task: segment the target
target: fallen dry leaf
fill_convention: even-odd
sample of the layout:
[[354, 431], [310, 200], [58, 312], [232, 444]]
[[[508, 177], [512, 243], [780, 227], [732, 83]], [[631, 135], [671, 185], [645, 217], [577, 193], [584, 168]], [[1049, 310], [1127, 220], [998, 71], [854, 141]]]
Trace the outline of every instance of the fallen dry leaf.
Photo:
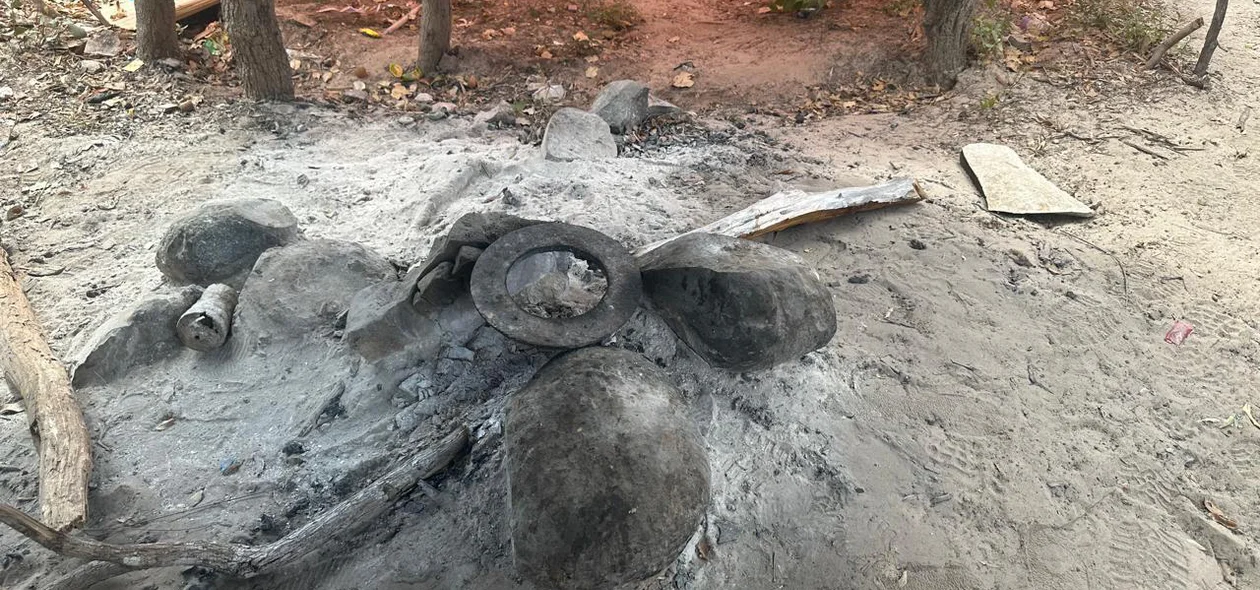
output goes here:
[[599, 69], [597, 67], [591, 66], [586, 69], [585, 74], [586, 78], [593, 78], [597, 77]]
[[501, 33], [509, 36], [514, 35], [516, 31], [515, 27], [505, 27], [501, 29]]
[[1231, 530], [1238, 530], [1238, 523], [1224, 514], [1224, 512], [1209, 499], [1204, 499], [1203, 506], [1219, 524]]
[[398, 78], [402, 78], [405, 72], [403, 68], [400, 64], [396, 63], [391, 63], [387, 68], [389, 72], [393, 77]]
[[571, 37], [576, 41], [580, 42], [589, 41], [589, 37], [582, 31], [578, 31]]
[[762, 6], [757, 10], [757, 14], [766, 14], [772, 12], [771, 8], [767, 6]]
[[599, 61], [599, 56], [597, 55], [590, 55], [585, 58], [585, 60], [589, 63], [595, 63]]
[[695, 85], [694, 74], [691, 72], [681, 72], [673, 78], [671, 85], [676, 88], [690, 88]]
[[482, 35], [483, 39], [489, 40], [493, 39], [501, 33], [494, 29], [488, 29], [483, 31]]
[[542, 59], [551, 59], [554, 57], [553, 56], [549, 50], [544, 49], [539, 55]]
[[676, 36], [668, 39], [669, 44], [670, 43], [677, 43], [680, 39], [680, 37]]
[[144, 65], [144, 61], [139, 59], [134, 59], [122, 68], [124, 72], [135, 72], [139, 70]]
[[25, 411], [25, 407], [23, 403], [19, 402], [15, 402], [0, 406], [0, 416], [5, 416], [23, 412]]
[[361, 28], [357, 31], [367, 37], [377, 39], [381, 38], [381, 34], [372, 29], [368, 28]]
[[411, 92], [404, 85], [400, 84], [394, 84], [391, 90], [391, 97], [397, 100], [400, 100], [409, 96], [410, 96]]

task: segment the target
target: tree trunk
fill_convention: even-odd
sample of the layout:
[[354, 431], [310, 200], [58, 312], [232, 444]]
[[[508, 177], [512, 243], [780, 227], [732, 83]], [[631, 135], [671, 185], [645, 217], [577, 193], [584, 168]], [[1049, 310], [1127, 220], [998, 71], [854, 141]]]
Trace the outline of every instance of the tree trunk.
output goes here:
[[1228, 3], [1228, 0], [1217, 0], [1215, 11], [1205, 39], [1204, 45], [1194, 71], [1195, 75], [1201, 78], [1206, 75], [1209, 63], [1218, 45], [1217, 39], [1225, 17]]
[[420, 42], [419, 67], [423, 75], [427, 76], [436, 70], [442, 58], [450, 48], [451, 22], [451, 0], [423, 0]]
[[274, 0], [222, 0], [222, 18], [232, 46], [234, 59], [246, 98], [258, 100], [292, 100], [294, 96], [292, 73], [274, 9]]
[[179, 46], [175, 25], [175, 0], [135, 0], [137, 56], [146, 62], [150, 62], [165, 58], [179, 58]]
[[967, 66], [967, 47], [976, 0], [924, 0], [925, 12], [923, 25], [928, 44], [925, 58], [929, 81], [946, 89], [952, 88], [957, 79], [957, 74]]

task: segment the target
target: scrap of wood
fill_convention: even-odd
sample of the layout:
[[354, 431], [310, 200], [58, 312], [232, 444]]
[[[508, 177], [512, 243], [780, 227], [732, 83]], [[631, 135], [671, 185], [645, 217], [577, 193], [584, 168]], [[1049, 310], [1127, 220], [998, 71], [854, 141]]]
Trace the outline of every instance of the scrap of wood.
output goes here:
[[92, 15], [104, 26], [109, 27], [114, 25], [107, 19], [104, 16], [92, 0], [83, 0], [83, 3]]
[[92, 465], [89, 437], [81, 409], [74, 398], [69, 377], [64, 367], [51, 351], [18, 278], [12, 270], [6, 252], [0, 247], [0, 369], [14, 390], [21, 395], [26, 406], [29, 427], [39, 452], [39, 500], [43, 522], [53, 530], [64, 531], [81, 525], [86, 521], [88, 506], [88, 483]]
[[1204, 22], [1203, 18], [1199, 17], [1186, 25], [1171, 35], [1157, 46], [1145, 64], [1145, 69], [1153, 69], [1163, 58], [1169, 49], [1170, 49], [1191, 33], [1203, 26]]
[[382, 32], [382, 36], [384, 36], [394, 32], [400, 28], [406, 23], [417, 18], [420, 12], [421, 6], [417, 5], [405, 15], [394, 22], [386, 29]]
[[[79, 569], [93, 568], [112, 577], [124, 573], [121, 569], [102, 566], [99, 562], [118, 564], [130, 570], [177, 566], [205, 568], [239, 578], [250, 578], [291, 563], [319, 549], [331, 540], [357, 534], [393, 506], [396, 500], [413, 490], [420, 480], [429, 478], [443, 470], [463, 451], [468, 441], [467, 428], [460, 427], [433, 445], [422, 449], [385, 475], [297, 530], [270, 544], [259, 546], [210, 542], [174, 542], [135, 544], [112, 544], [53, 530], [9, 505], [0, 504], [0, 522], [62, 556], [95, 560]], [[69, 580], [66, 585], [52, 585], [57, 590], [79, 590], [87, 580], [87, 576], [73, 572], [61, 580]], [[103, 577], [89, 582], [99, 583]]]
[[[134, 4], [134, 0], [119, 0], [117, 4], [117, 12], [111, 15], [110, 22], [115, 26], [132, 31], [136, 30], [136, 22]], [[196, 14], [219, 4], [219, 0], [175, 0], [175, 19], [180, 20]]]
[[1169, 160], [1169, 157], [1153, 150], [1127, 140], [1121, 140], [1121, 142], [1143, 153], [1165, 160]]
[[863, 187], [852, 187], [818, 193], [807, 193], [797, 190], [777, 193], [725, 218], [677, 236], [640, 247], [633, 254], [640, 257], [685, 235], [696, 233], [708, 233], [741, 238], [752, 238], [803, 224], [827, 220], [847, 214], [921, 201], [925, 197], [915, 181], [908, 178], [898, 178], [883, 184]]

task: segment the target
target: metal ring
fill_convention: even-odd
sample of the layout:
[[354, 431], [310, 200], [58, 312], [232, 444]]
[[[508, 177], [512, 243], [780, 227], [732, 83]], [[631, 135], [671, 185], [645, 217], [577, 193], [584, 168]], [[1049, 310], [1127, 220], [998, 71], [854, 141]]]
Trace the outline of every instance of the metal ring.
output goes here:
[[[642, 286], [640, 271], [632, 256], [622, 244], [596, 230], [564, 223], [544, 223], [526, 227], [503, 236], [488, 246], [475, 263], [470, 283], [471, 294], [476, 307], [489, 324], [511, 338], [538, 346], [558, 348], [578, 348], [598, 343], [621, 327], [635, 311], [641, 298]], [[547, 318], [536, 316], [521, 308], [508, 289], [507, 275], [516, 262], [533, 254], [555, 251], [566, 251], [598, 264], [604, 271], [607, 282], [606, 293], [596, 306], [585, 313], [569, 318]]]

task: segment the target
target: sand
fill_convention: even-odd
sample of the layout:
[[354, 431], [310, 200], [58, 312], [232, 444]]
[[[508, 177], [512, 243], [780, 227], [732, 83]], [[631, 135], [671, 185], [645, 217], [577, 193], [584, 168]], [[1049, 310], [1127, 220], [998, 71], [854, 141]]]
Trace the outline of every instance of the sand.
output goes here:
[[[700, 552], [693, 547], [647, 588], [1189, 589], [1260, 588], [1255, 562], [1260, 499], [1255, 460], [1260, 434], [1241, 411], [1254, 397], [1260, 341], [1257, 335], [1259, 141], [1234, 126], [1245, 104], [1259, 109], [1260, 53], [1244, 33], [1260, 26], [1260, 4], [1231, 6], [1232, 28], [1214, 62], [1222, 76], [1207, 93], [1174, 83], [1100, 95], [979, 67], [965, 75], [961, 96], [909, 115], [852, 116], [789, 129], [754, 116], [747, 131], [706, 123], [735, 137], [725, 145], [697, 145], [593, 164], [540, 165], [536, 148], [458, 120], [409, 129], [301, 113], [263, 113], [262, 120], [301, 121], [310, 131], [276, 135], [250, 126], [157, 133], [130, 138], [45, 136], [32, 124], [0, 165], [2, 176], [39, 163], [21, 182], [50, 181], [63, 185], [2, 230], [20, 268], [65, 267], [59, 275], [28, 278], [29, 294], [59, 353], [67, 357], [110, 313], [161, 287], [152, 252], [166, 222], [202, 199], [249, 195], [280, 199], [299, 216], [309, 237], [360, 241], [404, 267], [464, 211], [496, 210], [590, 225], [634, 247], [709, 222], [787, 185], [812, 190], [912, 175], [931, 197], [924, 203], [788, 230], [767, 239], [810, 260], [832, 288], [841, 328], [828, 347], [770, 371], [733, 375], [708, 370], [650, 313], [639, 314], [618, 336], [618, 345], [640, 349], [677, 379], [707, 440], [715, 490]], [[114, 386], [80, 391], [97, 446], [92, 531], [113, 540], [237, 539], [261, 542], [283, 533], [385, 469], [392, 457], [456, 422], [470, 423], [481, 446], [437, 482], [436, 494], [416, 494], [364, 536], [291, 575], [246, 584], [209, 579], [196, 588], [528, 588], [511, 571], [498, 434], [501, 403], [545, 359], [482, 330], [468, 344], [495, 357], [472, 367], [434, 363], [433, 378], [451, 383], [449, 399], [408, 398], [418, 367], [359, 368], [337, 343], [253, 362], [247, 372], [187, 360], [145, 369]], [[1096, 208], [1097, 218], [1040, 220], [989, 214], [957, 160], [962, 145], [1002, 142], [1063, 189]], [[34, 511], [34, 456], [21, 414], [0, 419], [0, 462], [20, 470], [0, 474], [0, 499]], [[38, 587], [73, 565], [5, 531], [3, 587]], [[305, 464], [291, 464], [281, 450], [337, 382], [345, 383], [344, 415], [306, 438]], [[133, 574], [102, 588], [183, 588], [188, 578], [177, 569]], [[1120, 135], [1168, 153], [1167, 161], [1138, 152], [1116, 139], [1082, 142], [1082, 137]], [[1179, 153], [1125, 129], [1146, 128], [1196, 149]], [[1178, 318], [1196, 326], [1183, 345], [1164, 343], [1164, 334]], [[1220, 527], [1203, 508], [1206, 498], [1239, 522], [1238, 532]], [[230, 455], [244, 461], [235, 476], [219, 475], [219, 462]], [[167, 411], [181, 416], [175, 429], [154, 431]], [[990, 93], [1002, 96], [996, 109], [980, 108]]]

